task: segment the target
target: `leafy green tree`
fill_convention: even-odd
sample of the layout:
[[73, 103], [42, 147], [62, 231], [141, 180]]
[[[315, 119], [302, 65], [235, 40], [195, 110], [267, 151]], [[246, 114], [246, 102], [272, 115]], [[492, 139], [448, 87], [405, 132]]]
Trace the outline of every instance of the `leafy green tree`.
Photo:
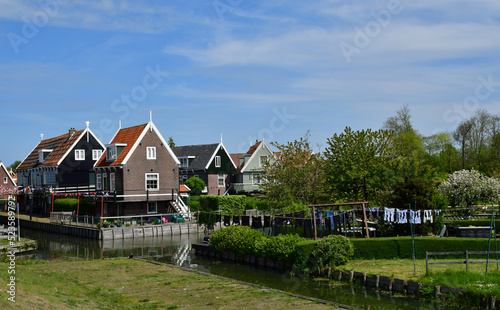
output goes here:
[[167, 143], [168, 143], [169, 147], [172, 148], [176, 146], [175, 142], [174, 141], [172, 136], [170, 136]]
[[17, 160], [8, 167], [7, 168], [8, 170], [12, 169], [13, 172], [16, 172], [17, 168], [21, 163], [21, 161]]
[[309, 131], [305, 136], [292, 142], [285, 144], [273, 143], [271, 144], [279, 150], [280, 155], [273, 159], [268, 161], [264, 167], [266, 173], [263, 176], [263, 184], [261, 185], [265, 192], [268, 199], [274, 202], [275, 207], [280, 208], [288, 208], [296, 203], [305, 205], [323, 202], [325, 199], [324, 189], [323, 187], [325, 174], [323, 165], [324, 161], [320, 154], [315, 154], [309, 142]]
[[206, 186], [204, 181], [201, 179], [197, 177], [192, 177], [190, 178], [183, 183], [190, 188], [191, 192], [191, 194], [196, 195], [200, 195], [203, 190], [205, 187]]
[[353, 131], [350, 127], [347, 127], [342, 134], [336, 134], [326, 142], [328, 146], [325, 151], [325, 156], [326, 186], [333, 199], [340, 200], [370, 200], [375, 197], [376, 190], [382, 187], [385, 170], [385, 166], [394, 158], [393, 139], [393, 134], [387, 130], [372, 131], [371, 129], [357, 131]]
[[419, 134], [412, 126], [410, 110], [408, 105], [404, 105], [401, 109], [397, 111], [397, 115], [389, 117], [384, 123], [383, 129], [391, 131], [394, 135], [394, 145], [403, 156], [422, 156], [425, 152], [424, 144]]

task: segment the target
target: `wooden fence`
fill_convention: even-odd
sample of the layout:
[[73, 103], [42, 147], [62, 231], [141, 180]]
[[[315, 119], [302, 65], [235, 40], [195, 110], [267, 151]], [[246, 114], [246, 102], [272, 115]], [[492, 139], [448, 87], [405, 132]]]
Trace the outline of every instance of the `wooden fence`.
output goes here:
[[[429, 265], [446, 264], [466, 264], [466, 271], [470, 270], [469, 269], [469, 264], [484, 264], [488, 261], [469, 260], [469, 255], [483, 255], [488, 254], [488, 251], [460, 251], [456, 252], [426, 252], [426, 274], [428, 274], [429, 270], [428, 271]], [[457, 261], [447, 261], [429, 262], [429, 256], [448, 255], [462, 255], [463, 253], [465, 256], [465, 260]], [[500, 254], [500, 251], [490, 251], [489, 254]], [[489, 260], [488, 263], [499, 263], [499, 260]]]

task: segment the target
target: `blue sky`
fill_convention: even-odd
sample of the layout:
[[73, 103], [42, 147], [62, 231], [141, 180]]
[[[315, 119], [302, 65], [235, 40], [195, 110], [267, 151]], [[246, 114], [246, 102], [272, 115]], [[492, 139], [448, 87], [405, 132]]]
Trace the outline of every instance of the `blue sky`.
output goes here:
[[7, 165], [24, 158], [40, 140], [40, 132], [46, 138], [63, 134], [71, 127], [83, 129], [86, 121], [105, 145], [118, 129], [120, 119], [124, 128], [149, 121], [149, 111], [153, 111], [153, 120], [165, 138], [172, 136], [177, 145], [198, 144], [219, 142], [221, 133], [229, 152], [243, 152], [258, 138], [283, 143], [297, 139], [310, 130], [312, 143], [325, 146], [327, 138], [349, 126], [355, 129], [379, 129], [385, 120], [405, 104], [410, 106], [414, 127], [425, 136], [441, 131], [452, 131], [460, 121], [472, 116], [477, 109], [484, 109], [494, 114], [500, 113], [500, 2], [493, 0], [461, 1], [399, 0], [343, 1], [338, 0], [290, 1], [210, 0], [206, 1], [48, 0], [41, 1], [0, 0], [0, 130], [3, 142], [0, 148], [0, 159]]

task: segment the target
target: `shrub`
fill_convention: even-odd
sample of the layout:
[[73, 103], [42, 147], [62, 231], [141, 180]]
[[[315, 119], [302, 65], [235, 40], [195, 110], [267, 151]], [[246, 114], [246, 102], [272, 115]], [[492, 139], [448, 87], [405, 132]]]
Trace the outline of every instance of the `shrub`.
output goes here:
[[[55, 200], [54, 201], [54, 212], [76, 212], [78, 205], [78, 198], [60, 198]], [[93, 215], [95, 208], [95, 204], [87, 201], [80, 197], [79, 215]]]
[[321, 268], [333, 267], [346, 264], [353, 256], [354, 252], [354, 248], [350, 240], [343, 236], [339, 235], [331, 235], [326, 237], [325, 237], [319, 241], [314, 249], [312, 250], [311, 255], [314, 260], [316, 265]]
[[236, 215], [243, 215], [245, 208], [245, 204], [246, 196], [242, 195], [222, 196], [212, 195], [207, 196], [200, 196], [200, 206], [203, 211], [210, 211], [221, 210], [223, 214]]
[[252, 255], [256, 255], [258, 251], [256, 246], [258, 242], [262, 242], [261, 240], [269, 237], [247, 226], [229, 226], [229, 227], [218, 230], [213, 233], [210, 238], [210, 245], [216, 252], [230, 252], [237, 256]]
[[[412, 259], [412, 250], [411, 237], [396, 237], [394, 238], [381, 238], [359, 239], [352, 239], [351, 241], [354, 246], [354, 259]], [[425, 259], [425, 252], [455, 252], [468, 250], [471, 251], [486, 251], [488, 248], [488, 238], [446, 238], [424, 237], [419, 237], [415, 239], [415, 253], [417, 259]], [[454, 256], [446, 256], [442, 258], [451, 258]], [[463, 259], [464, 255], [459, 255], [455, 257], [462, 257]]]
[[204, 181], [201, 179], [197, 177], [192, 177], [190, 178], [184, 182], [185, 185], [189, 187], [191, 191], [189, 192], [193, 195], [200, 195], [203, 190], [205, 187], [206, 186]]
[[296, 264], [301, 265], [307, 261], [316, 245], [317, 245], [318, 241], [314, 240], [306, 240], [304, 241], [298, 242], [296, 245], [295, 262]]
[[257, 244], [257, 251], [260, 256], [265, 258], [284, 262], [289, 263], [294, 263], [296, 258], [296, 247], [297, 243], [305, 240], [305, 239], [295, 234], [293, 235], [281, 235], [269, 238], [261, 239]]

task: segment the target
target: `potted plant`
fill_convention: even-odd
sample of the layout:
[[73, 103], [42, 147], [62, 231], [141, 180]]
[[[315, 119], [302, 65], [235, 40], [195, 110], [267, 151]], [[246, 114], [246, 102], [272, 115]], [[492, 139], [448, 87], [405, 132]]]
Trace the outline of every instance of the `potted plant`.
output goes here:
[[103, 228], [109, 228], [110, 226], [110, 222], [106, 220], [104, 220], [103, 223]]
[[132, 225], [136, 225], [137, 223], [136, 219], [134, 218], [132, 218], [131, 223]]
[[121, 227], [122, 226], [122, 222], [118, 219], [115, 219], [114, 223], [116, 227]]

